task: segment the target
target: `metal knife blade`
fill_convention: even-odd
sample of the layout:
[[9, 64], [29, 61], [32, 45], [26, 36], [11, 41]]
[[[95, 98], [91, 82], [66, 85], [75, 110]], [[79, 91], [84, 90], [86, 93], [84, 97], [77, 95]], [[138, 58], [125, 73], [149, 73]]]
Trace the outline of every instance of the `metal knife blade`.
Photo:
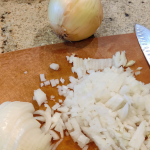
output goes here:
[[136, 24], [135, 27], [136, 35], [139, 42], [141, 48], [150, 66], [150, 30], [143, 26], [138, 24]]

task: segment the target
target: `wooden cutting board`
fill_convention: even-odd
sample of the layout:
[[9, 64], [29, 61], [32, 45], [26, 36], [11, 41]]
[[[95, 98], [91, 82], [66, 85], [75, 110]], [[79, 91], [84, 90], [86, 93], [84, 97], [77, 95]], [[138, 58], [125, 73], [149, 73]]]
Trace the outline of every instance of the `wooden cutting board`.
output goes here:
[[[135, 78], [145, 83], [150, 83], [150, 69], [148, 64], [142, 52], [137, 40], [136, 36], [133, 32], [132, 34], [119, 35], [106, 37], [92, 38], [83, 41], [70, 43], [70, 42], [46, 46], [39, 47], [23, 50], [1, 54], [0, 55], [0, 104], [6, 101], [24, 101], [33, 103], [36, 109], [44, 109], [43, 105], [39, 108], [36, 102], [32, 100], [33, 98], [33, 91], [40, 88], [40, 80], [39, 75], [41, 74], [45, 74], [47, 80], [54, 79], [60, 79], [61, 77], [65, 79], [65, 84], [69, 83], [68, 76], [72, 75], [76, 76], [71, 71], [72, 64], [69, 64], [66, 59], [67, 54], [69, 57], [73, 52], [79, 57], [86, 58], [90, 57], [91, 58], [112, 58], [116, 51], [121, 51], [126, 50], [126, 56], [128, 60], [135, 60], [136, 64], [130, 68], [135, 71], [137, 67], [143, 67], [140, 75]], [[74, 143], [70, 137], [66, 137], [56, 150], [80, 150], [77, 144]], [[52, 88], [51, 86], [41, 88], [47, 95], [48, 100], [52, 94], [56, 96], [56, 101], [58, 101], [58, 98], [64, 99], [63, 97], [59, 97], [56, 88]], [[49, 66], [52, 63], [57, 63], [60, 65], [60, 69], [57, 71], [52, 70]], [[95, 146], [92, 142], [88, 150], [93, 150]], [[56, 103], [49, 100], [48, 105], [52, 106]], [[27, 74], [23, 73], [27, 70]]]

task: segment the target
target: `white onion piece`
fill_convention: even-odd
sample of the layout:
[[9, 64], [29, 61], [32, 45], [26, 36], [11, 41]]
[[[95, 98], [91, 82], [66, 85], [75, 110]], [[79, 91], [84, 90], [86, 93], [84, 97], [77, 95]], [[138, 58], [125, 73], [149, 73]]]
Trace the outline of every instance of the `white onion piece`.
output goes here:
[[44, 134], [46, 135], [42, 138], [41, 139], [40, 143], [39, 141], [40, 144], [39, 145], [40, 149], [45, 150], [46, 150], [47, 147], [47, 150], [51, 149], [50, 148], [51, 135], [47, 134]]
[[82, 133], [78, 130], [74, 130], [76, 131], [70, 132], [70, 136], [71, 136], [74, 142], [78, 142], [77, 141], [79, 137]]
[[[39, 135], [36, 136], [36, 134], [33, 135], [33, 138], [32, 138], [32, 136], [30, 137], [30, 135], [28, 136], [28, 138], [25, 139], [30, 139], [31, 138], [33, 140], [32, 146], [31, 146], [28, 148], [30, 150], [34, 149], [36, 143], [37, 144], [39, 142], [42, 145], [43, 144], [41, 140], [45, 138], [45, 134], [43, 132], [39, 132]], [[49, 137], [46, 137], [46, 138], [49, 138], [49, 141], [51, 140], [52, 137], [51, 136], [47, 134]], [[26, 143], [28, 142], [26, 142], [27, 140], [26, 141], [23, 141], [23, 144], [25, 145], [26, 144], [27, 145]], [[50, 146], [49, 142], [47, 142], [49, 148]], [[46, 144], [45, 145], [46, 146]], [[26, 147], [24, 146], [24, 147]], [[30, 138], [29, 137], [30, 137]], [[33, 139], [34, 139], [34, 140]]]
[[59, 138], [58, 134], [54, 131], [53, 130], [49, 130], [49, 134], [52, 136], [53, 140], [58, 140]]
[[43, 116], [36, 116], [38, 117], [33, 117], [37, 120], [43, 122], [47, 121], [46, 120]]
[[58, 146], [63, 140], [64, 139], [61, 139], [53, 146], [52, 150], [56, 150], [56, 149]]
[[57, 108], [57, 110], [63, 113], [65, 113], [69, 111], [69, 108], [65, 106], [60, 106], [62, 107]]
[[47, 108], [46, 111], [40, 110], [35, 111], [34, 114], [37, 114], [42, 116], [43, 118], [44, 116], [43, 122], [45, 119], [45, 124], [41, 127], [43, 128], [41, 128], [44, 133], [47, 133], [51, 125], [51, 121], [52, 123], [51, 118], [51, 110], [49, 106], [50, 105], [45, 104], [43, 105]]
[[42, 82], [46, 81], [45, 76], [44, 74], [40, 74], [40, 78], [41, 82]]
[[114, 111], [119, 109], [120, 108], [125, 104], [124, 100], [121, 96], [116, 94], [115, 96], [114, 96], [105, 103], [105, 105]]
[[142, 142], [141, 149], [142, 150], [148, 150], [145, 144], [143, 143]]
[[129, 91], [129, 87], [127, 85], [123, 85], [125, 86], [122, 86], [119, 92], [119, 94], [123, 95], [128, 93]]
[[[9, 149], [10, 146], [11, 147], [12, 147], [16, 139], [15, 140], [14, 135], [15, 137], [18, 131], [17, 130], [21, 128], [19, 127], [23, 125], [21, 124], [25, 122], [25, 121], [30, 119], [33, 118], [32, 114], [30, 113], [26, 113], [22, 115], [21, 118], [18, 119], [15, 124], [12, 128], [9, 134], [8, 133], [7, 141], [6, 139], [4, 145], [3, 149]], [[9, 147], [7, 146], [9, 145]]]
[[66, 80], [61, 77], [60, 81], [63, 85], [65, 81]]
[[121, 54], [121, 60], [120, 64], [124, 67], [126, 65], [127, 61], [125, 54], [125, 51], [122, 51]]
[[67, 113], [62, 113], [61, 119], [62, 117], [63, 122], [67, 122], [68, 121], [68, 117]]
[[16, 132], [16, 138], [14, 144], [13, 142], [13, 146], [12, 149], [15, 150], [18, 146], [19, 143], [21, 139], [28, 130], [38, 127], [36, 128], [40, 128], [40, 126], [41, 124], [37, 122], [34, 118], [30, 118], [32, 119], [28, 119], [26, 122], [25, 121], [23, 125], [22, 123], [22, 127], [19, 128]]
[[136, 70], [140, 71], [143, 67], [138, 67]]
[[125, 94], [124, 93], [124, 97], [128, 104], [131, 106], [132, 102], [133, 103], [131, 98]]
[[[6, 106], [2, 111], [0, 114], [0, 133], [2, 133], [4, 134], [0, 134], [0, 139], [3, 144], [9, 136], [10, 132], [11, 132], [12, 128], [15, 124], [18, 119], [19, 118], [25, 113], [30, 112], [28, 113], [33, 113], [34, 109], [32, 104], [24, 102], [20, 103], [22, 102], [12, 102]], [[12, 113], [12, 112], [15, 114], [14, 116]], [[0, 148], [1, 150], [1, 146]]]
[[53, 124], [54, 123], [58, 122], [59, 119], [61, 115], [62, 114], [57, 112], [53, 115], [52, 120]]
[[142, 72], [138, 71], [136, 72], [135, 73], [136, 76], [140, 74]]
[[116, 67], [120, 67], [121, 65], [124, 66], [126, 65], [127, 61], [125, 54], [125, 51], [122, 51], [120, 55], [120, 52], [116, 52], [116, 53], [113, 57], [114, 66]]
[[54, 110], [58, 109], [60, 106], [60, 105], [61, 104], [57, 103], [51, 108]]
[[45, 111], [41, 110], [38, 110], [33, 113], [39, 115], [44, 116], [45, 115]]
[[64, 101], [61, 99], [59, 99], [59, 103], [62, 103]]
[[[33, 150], [38, 148], [42, 150], [42, 149], [45, 150], [45, 148], [49, 149], [50, 148], [50, 144], [49, 143], [51, 139], [51, 136], [48, 134], [42, 134], [42, 132], [40, 128], [41, 124], [33, 117], [34, 108], [32, 104], [31, 103], [23, 102], [12, 102], [6, 106], [5, 109], [1, 110], [0, 117], [0, 131], [0, 149], [5, 150], [22, 150], [24, 149]], [[41, 141], [41, 137], [42, 135], [42, 140], [44, 141]], [[35, 137], [36, 134], [36, 139]], [[34, 146], [33, 144], [34, 142]]]
[[[44, 83], [41, 83], [40, 86], [43, 87], [44, 85]], [[35, 100], [34, 96], [33, 99], [34, 100]]]
[[34, 91], [34, 95], [35, 99], [37, 102], [40, 107], [41, 105], [41, 104], [45, 102], [47, 99], [46, 94], [40, 89], [38, 89]]
[[44, 84], [46, 86], [50, 85], [50, 81], [45, 81]]
[[69, 134], [66, 130], [65, 132], [65, 136], [69, 136]]
[[50, 82], [52, 87], [55, 87], [57, 85], [55, 80], [53, 79], [51, 79]]
[[48, 132], [51, 125], [51, 111], [50, 107], [46, 104], [43, 105], [48, 108], [46, 109], [45, 114], [44, 116], [46, 121], [44, 125], [42, 126], [41, 130], [45, 133], [47, 133]]
[[51, 122], [52, 120], [52, 123], [50, 129], [53, 129], [56, 125], [59, 119], [60, 119], [61, 113], [56, 112], [53, 116]]
[[11, 102], [7, 101], [9, 102], [5, 102], [0, 105], [0, 112], [1, 114], [1, 110], [2, 112], [4, 108], [9, 104], [11, 104]]
[[126, 67], [129, 67], [134, 65], [135, 63], [135, 61], [131, 60], [126, 64]]
[[88, 150], [88, 147], [90, 146], [86, 145], [82, 150]]
[[140, 148], [142, 144], [145, 139], [145, 122], [143, 122], [145, 121], [141, 122], [140, 126], [138, 127], [132, 138], [129, 143], [130, 146], [136, 149], [140, 149]]
[[83, 59], [78, 57], [74, 57], [74, 55], [69, 56], [71, 57], [67, 56], [67, 60], [72, 63], [73, 63], [73, 68], [72, 66], [73, 73], [75, 72], [79, 75], [78, 77], [80, 78], [87, 73], [86, 72], [86, 71], [95, 70], [95, 71], [100, 70], [101, 70], [108, 67], [112, 67], [113, 63], [112, 59], [111, 58], [105, 59], [91, 59], [93, 58], [88, 59], [90, 58], [86, 59], [86, 57], [83, 61]]
[[126, 104], [122, 109], [118, 110], [119, 118], [123, 121], [126, 117], [128, 113], [129, 107], [128, 103], [126, 103]]
[[81, 148], [82, 148], [87, 144], [89, 143], [90, 139], [88, 138], [83, 134], [81, 134], [78, 138], [77, 140], [78, 144], [80, 147]]
[[60, 119], [56, 125], [55, 129], [54, 130], [58, 132], [60, 132], [61, 138], [64, 138], [64, 134], [62, 125], [60, 121]]
[[[26, 145], [26, 141], [23, 141], [21, 148], [22, 147], [23, 147], [24, 145], [25, 149], [31, 150], [35, 148], [36, 147], [38, 149], [39, 148], [43, 150], [49, 150], [50, 148], [50, 144], [51, 136], [48, 134], [44, 135], [46, 134], [42, 133], [41, 132], [40, 136], [36, 137], [35, 135], [34, 138], [35, 139], [37, 140], [33, 140], [32, 138], [32, 141], [34, 141], [32, 145], [31, 143], [31, 146], [28, 147], [27, 143]], [[34, 146], [38, 144], [36, 143], [40, 143], [37, 145], [39, 146]], [[23, 150], [21, 149], [16, 149], [19, 150]], [[29, 136], [28, 139], [30, 139]], [[47, 144], [44, 144], [45, 143]]]
[[100, 150], [101, 149], [105, 149], [103, 150], [111, 149], [109, 150], [113, 149], [108, 145], [110, 144], [107, 144], [105, 140], [101, 138], [100, 134], [96, 133], [94, 133], [87, 127], [82, 127], [82, 130], [89, 138], [93, 140]]
[[68, 131], [74, 130], [73, 129], [73, 128], [69, 120], [67, 121], [69, 122], [65, 122], [65, 125]]
[[50, 66], [50, 68], [54, 70], [58, 70], [59, 69], [59, 65], [55, 63], [52, 63]]
[[43, 135], [42, 133], [39, 129], [38, 131], [38, 128], [33, 128], [35, 129], [30, 129], [29, 131], [25, 133], [22, 139], [18, 145], [17, 149], [21, 149], [23, 146], [24, 148], [29, 150], [34, 149], [34, 145], [38, 143], [35, 142], [39, 142], [41, 139], [42, 138], [44, 137], [44, 133]]
[[58, 83], [59, 85], [59, 80], [57, 79], [55, 79], [56, 86]]
[[52, 150], [55, 145], [55, 143], [51, 144], [51, 145], [49, 150]]
[[76, 119], [75, 118], [71, 118], [69, 119], [71, 124], [74, 129], [74, 130], [79, 131], [81, 131], [80, 127]]

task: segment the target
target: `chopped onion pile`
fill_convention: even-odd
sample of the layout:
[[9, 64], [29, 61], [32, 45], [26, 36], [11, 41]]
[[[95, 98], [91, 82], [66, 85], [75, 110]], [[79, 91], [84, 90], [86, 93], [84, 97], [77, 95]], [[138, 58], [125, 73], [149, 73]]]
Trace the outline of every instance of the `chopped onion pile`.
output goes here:
[[123, 66], [124, 67], [126, 65], [127, 61], [125, 54], [125, 51], [122, 51], [120, 55], [120, 52], [118, 52], [112, 57], [114, 58], [102, 59], [94, 59], [90, 58], [86, 59], [87, 58], [81, 59], [83, 58], [74, 57], [74, 55], [68, 56], [66, 56], [66, 57], [69, 62], [69, 63], [73, 63], [72, 72], [76, 72], [78, 76], [78, 78], [79, 78], [83, 77], [86, 73], [86, 71], [90, 71], [95, 70], [93, 71], [103, 70], [105, 68], [114, 66], [117, 67]]
[[[68, 85], [57, 86], [58, 92], [60, 96], [64, 96], [65, 98], [64, 103], [60, 98], [58, 103], [57, 103], [51, 108], [45, 103], [48, 103], [46, 95], [41, 89], [34, 90], [34, 101], [35, 99], [40, 107], [43, 102], [46, 109], [46, 111], [40, 110], [34, 111], [33, 104], [17, 102], [12, 103], [10, 102], [3, 103], [0, 107], [0, 124], [2, 127], [0, 133], [4, 133], [0, 137], [0, 149], [9, 149], [11, 147], [21, 150], [23, 146], [27, 149], [31, 148], [35, 143], [39, 143], [39, 144], [43, 150], [47, 149], [55, 150], [65, 136], [71, 136], [74, 142], [76, 142], [82, 150], [87, 150], [89, 142], [94, 142], [100, 150], [146, 150], [150, 149], [150, 103], [150, 84], [145, 84], [137, 80], [134, 76], [134, 72], [129, 68], [124, 69], [123, 67], [126, 66], [127, 60], [125, 55], [125, 51], [121, 52], [117, 52], [112, 59], [84, 59], [72, 56], [67, 58], [68, 62], [73, 63], [72, 71], [77, 73], [78, 77], [77, 79], [72, 76], [68, 77], [70, 82]], [[48, 144], [52, 137], [53, 140], [60, 140], [55, 144]], [[35, 119], [45, 123], [40, 129], [40, 124]], [[53, 79], [56, 84], [60, 84], [58, 79]], [[55, 96], [51, 95], [50, 99], [55, 101]], [[41, 75], [41, 80], [45, 82], [45, 77]], [[33, 113], [40, 115], [33, 118]], [[59, 80], [64, 84], [64, 78]], [[137, 72], [143, 68], [139, 67]], [[34, 139], [34, 141], [28, 139]]]
[[[67, 85], [68, 88], [62, 88], [60, 93], [66, 97], [63, 106], [69, 109], [69, 110], [64, 113], [68, 115], [68, 119], [66, 123], [66, 127], [74, 141], [78, 142], [79, 137], [83, 133], [89, 138], [96, 143], [99, 149], [135, 149], [139, 149], [143, 145], [150, 149], [150, 139], [145, 140], [145, 137], [149, 135], [150, 130], [150, 121], [149, 123], [150, 115], [150, 84], [145, 85], [145, 84], [141, 82], [136, 80], [134, 76], [128, 71], [124, 71], [123, 67], [117, 68], [113, 67], [111, 68], [105, 68], [102, 72], [98, 71], [96, 72], [94, 71], [89, 74], [84, 75], [84, 77], [80, 79], [75, 79], [71, 81], [73, 92], [70, 88], [70, 85]], [[72, 124], [72, 119], [76, 120]], [[81, 148], [84, 147], [78, 143]], [[84, 146], [88, 143], [84, 142]]]
[[[61, 86], [57, 86], [59, 95], [64, 96], [65, 98], [64, 102], [61, 106], [58, 102], [51, 108], [60, 112], [61, 113], [56, 112], [51, 117], [56, 119], [52, 119], [52, 123], [50, 127], [49, 133], [52, 135], [53, 139], [58, 139], [58, 134], [54, 131], [60, 132], [61, 138], [63, 138], [66, 133], [65, 129], [67, 129], [67, 134], [71, 134], [70, 135], [75, 143], [76, 141], [80, 147], [84, 150], [88, 149], [88, 143], [92, 141], [96, 144], [99, 149], [106, 150], [140, 150], [150, 149], [150, 140], [149, 136], [150, 132], [150, 121], [149, 123], [150, 115], [150, 84], [145, 85], [145, 84], [141, 82], [136, 80], [134, 76], [133, 71], [129, 68], [124, 69], [122, 66], [126, 66], [127, 60], [125, 56], [125, 51], [121, 52], [117, 52], [113, 57], [113, 59], [84, 59], [72, 56], [67, 58], [68, 61], [74, 64], [72, 70], [78, 74], [78, 79], [71, 76], [69, 78], [70, 82], [67, 86], [63, 85]], [[102, 62], [101, 68], [97, 66], [100, 65], [98, 62]], [[103, 67], [103, 71], [97, 71], [102, 69]]]
[[32, 104], [27, 102], [4, 102], [4, 103], [0, 105], [0, 150], [30, 150], [28, 149], [37, 150], [50, 150], [50, 144], [51, 138], [50, 134], [44, 134], [40, 128], [41, 124], [33, 117], [34, 108]]

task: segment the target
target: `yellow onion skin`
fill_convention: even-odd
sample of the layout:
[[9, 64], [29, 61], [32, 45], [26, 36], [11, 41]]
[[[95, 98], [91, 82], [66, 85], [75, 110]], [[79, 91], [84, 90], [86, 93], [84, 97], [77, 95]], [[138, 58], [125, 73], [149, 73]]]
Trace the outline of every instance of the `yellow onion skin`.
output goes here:
[[50, 23], [51, 28], [53, 29], [55, 33], [59, 35], [65, 39], [69, 41], [79, 41], [87, 38], [94, 34], [100, 25], [102, 21], [103, 17], [103, 10], [102, 5], [100, 0], [50, 0], [48, 12]]

